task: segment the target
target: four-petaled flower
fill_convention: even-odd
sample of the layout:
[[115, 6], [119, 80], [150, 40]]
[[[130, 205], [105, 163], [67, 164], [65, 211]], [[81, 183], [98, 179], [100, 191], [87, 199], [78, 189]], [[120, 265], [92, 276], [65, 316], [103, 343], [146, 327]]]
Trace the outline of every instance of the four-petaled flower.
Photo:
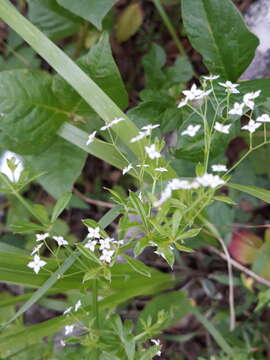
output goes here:
[[217, 172], [226, 172], [227, 170], [227, 169], [226, 165], [218, 164], [216, 165], [212, 165], [212, 171]]
[[234, 105], [234, 106], [229, 112], [230, 115], [243, 115], [243, 109], [245, 104], [243, 103], [239, 104], [237, 101]]
[[227, 81], [224, 83], [219, 82], [218, 84], [221, 86], [226, 88], [226, 92], [235, 93], [233, 94], [240, 93], [239, 90], [235, 89], [240, 85], [238, 84], [234, 84], [230, 81]]
[[225, 134], [229, 134], [229, 129], [230, 131], [231, 124], [225, 125], [222, 124], [218, 122], [216, 122], [214, 128], [217, 131]]
[[89, 249], [89, 250], [93, 252], [95, 251], [95, 247], [97, 243], [97, 241], [93, 240], [92, 241], [88, 241], [84, 246], [84, 247]]
[[246, 130], [250, 132], [250, 133], [254, 133], [258, 127], [259, 128], [262, 124], [263, 123], [257, 123], [253, 120], [251, 119], [248, 124], [244, 126], [240, 129], [245, 130]]
[[268, 123], [270, 122], [270, 116], [268, 114], [264, 114], [260, 116], [256, 119], [257, 122], [261, 122]]
[[225, 183], [218, 175], [216, 175], [205, 173], [204, 175], [196, 178], [196, 179], [198, 182], [200, 184], [205, 187], [209, 187], [214, 188]]
[[149, 146], [145, 146], [145, 150], [149, 158], [152, 159], [160, 158], [161, 156], [161, 154], [156, 150], [156, 146], [157, 145], [153, 144]]
[[49, 233], [46, 233], [42, 234], [36, 234], [36, 240], [37, 242], [42, 241], [43, 241], [50, 236]]
[[149, 135], [150, 134], [146, 131], [139, 131], [139, 134], [135, 137], [134, 137], [129, 141], [132, 143], [138, 142], [139, 141], [145, 137]]
[[38, 273], [43, 266], [46, 265], [46, 262], [40, 259], [41, 258], [37, 255], [35, 255], [34, 258], [35, 259], [27, 264], [28, 267], [33, 269], [36, 274], [38, 274]]
[[68, 335], [72, 333], [74, 329], [74, 325], [66, 325], [65, 328], [65, 335]]
[[261, 90], [257, 90], [259, 91], [253, 92], [248, 93], [243, 96], [243, 101], [246, 106], [252, 110], [253, 110], [255, 105], [253, 100], [260, 96]]
[[68, 245], [68, 242], [61, 236], [53, 236], [53, 239], [57, 242], [58, 246]]
[[108, 263], [110, 263], [113, 255], [114, 255], [114, 250], [108, 250], [104, 249], [102, 253], [102, 254], [99, 259], [102, 261], [104, 261]]
[[182, 132], [181, 135], [187, 135], [191, 137], [194, 137], [200, 129], [201, 127], [201, 125], [188, 125], [187, 129]]
[[88, 137], [88, 141], [87, 139], [86, 145], [87, 145], [91, 144], [94, 140], [96, 135], [96, 131], [92, 132]]
[[157, 124], [153, 125], [152, 124], [144, 126], [140, 129], [144, 131], [150, 132], [154, 129], [159, 127], [160, 125], [161, 124]]
[[123, 175], [124, 175], [130, 171], [132, 169], [133, 169], [132, 163], [131, 165], [130, 163], [127, 167], [123, 168], [123, 172], [122, 170]]
[[112, 120], [113, 121], [107, 123], [107, 124], [100, 128], [101, 131], [104, 131], [108, 129], [122, 121], [124, 121], [124, 118], [116, 118]]
[[90, 238], [99, 238], [101, 237], [100, 232], [100, 228], [98, 227], [94, 228], [88, 227], [88, 233], [87, 237]]
[[167, 172], [168, 170], [166, 168], [162, 167], [157, 167], [159, 168], [155, 168], [154, 170], [160, 172]]

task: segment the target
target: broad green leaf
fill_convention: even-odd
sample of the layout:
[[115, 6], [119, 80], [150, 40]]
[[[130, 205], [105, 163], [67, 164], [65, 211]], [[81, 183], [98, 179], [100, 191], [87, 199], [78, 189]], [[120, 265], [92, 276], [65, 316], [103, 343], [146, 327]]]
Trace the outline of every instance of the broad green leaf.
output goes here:
[[62, 6], [77, 15], [92, 23], [94, 25], [100, 30], [102, 29], [102, 21], [105, 16], [112, 7], [117, 0], [81, 0], [77, 1], [71, 0], [57, 0], [58, 4]]
[[166, 83], [170, 84], [171, 87], [174, 83], [184, 83], [188, 81], [192, 78], [193, 74], [193, 70], [191, 64], [187, 56], [182, 56], [178, 58], [177, 58], [173, 66], [168, 67], [164, 69], [164, 72], [166, 76]]
[[66, 192], [59, 198], [54, 206], [51, 217], [51, 221], [54, 222], [67, 206], [71, 199], [72, 195], [72, 193], [70, 192]]
[[249, 186], [238, 184], [228, 183], [227, 186], [229, 186], [231, 188], [235, 189], [253, 196], [264, 201], [268, 203], [270, 203], [270, 191], [268, 190], [267, 190], [253, 186]]
[[204, 62], [210, 72], [220, 75], [229, 80], [234, 81], [238, 79], [248, 66], [254, 57], [255, 50], [259, 43], [258, 38], [248, 30], [240, 13], [231, 0], [182, 0], [182, 15], [185, 28], [189, 39], [193, 47], [202, 54]]
[[[78, 66], [90, 77], [95, 81], [98, 86], [122, 109], [126, 108], [128, 104], [128, 95], [124, 85], [120, 74], [113, 57], [110, 45], [109, 36], [106, 32], [101, 37], [98, 43], [93, 46], [87, 54], [80, 58], [77, 62]], [[53, 87], [54, 92], [56, 93], [62, 103], [64, 108], [73, 113], [76, 108], [76, 114], [84, 116], [89, 110], [89, 106], [79, 95], [64, 79], [57, 75], [54, 80]]]
[[161, 87], [166, 79], [166, 77], [162, 70], [163, 66], [165, 65], [166, 59], [166, 55], [163, 48], [157, 44], [153, 43], [151, 48], [148, 54], [147, 54], [142, 58], [142, 62], [144, 69], [144, 73], [146, 85], [147, 88], [151, 88], [156, 89]]
[[56, 40], [78, 33], [80, 28], [80, 23], [73, 14], [67, 11], [63, 8], [57, 4], [56, 0], [27, 0], [29, 8], [29, 12], [28, 13], [29, 19], [49, 37], [54, 40]]
[[73, 185], [81, 173], [83, 167], [86, 159], [87, 154], [76, 146], [58, 137], [50, 147], [40, 154], [27, 156], [24, 157], [28, 165], [32, 170], [34, 172], [46, 171], [46, 173], [37, 180], [44, 188], [48, 193], [57, 199], [64, 193], [72, 191]]
[[156, 323], [158, 319], [159, 312], [163, 311], [165, 312], [164, 321], [160, 325], [158, 329], [159, 332], [173, 325], [186, 315], [191, 311], [191, 305], [187, 297], [186, 292], [182, 291], [174, 291], [176, 292], [171, 292], [157, 296], [147, 304], [139, 316], [137, 327], [137, 334], [143, 331], [141, 320], [147, 322], [147, 320], [150, 316], [152, 319], [152, 323]]
[[252, 266], [252, 270], [259, 275], [267, 279], [268, 280], [270, 280], [270, 242], [268, 238], [267, 242], [266, 240], [263, 245], [257, 253], [255, 260]]
[[56, 136], [56, 132], [66, 119], [66, 113], [59, 108], [59, 101], [52, 92], [52, 79], [50, 74], [41, 71], [18, 70], [14, 71], [0, 72], [0, 105], [1, 111], [4, 115], [0, 118], [0, 134], [1, 146], [21, 154], [31, 154], [40, 152], [44, 150], [55, 141]]
[[21, 68], [36, 69], [40, 68], [40, 61], [33, 50], [28, 46], [25, 46], [21, 47], [21, 46], [17, 49], [13, 49], [13, 53], [8, 56], [0, 56], [0, 71], [10, 70], [17, 69]]
[[116, 24], [116, 38], [119, 43], [125, 42], [126, 41], [137, 32], [141, 25], [143, 21], [143, 15], [141, 5], [138, 3], [134, 3], [129, 5], [123, 10], [123, 11], [119, 17]]
[[149, 272], [149, 268], [140, 261], [132, 258], [130, 256], [123, 254], [122, 255], [127, 262], [133, 269], [135, 271], [142, 275], [147, 277], [151, 277], [151, 273]]

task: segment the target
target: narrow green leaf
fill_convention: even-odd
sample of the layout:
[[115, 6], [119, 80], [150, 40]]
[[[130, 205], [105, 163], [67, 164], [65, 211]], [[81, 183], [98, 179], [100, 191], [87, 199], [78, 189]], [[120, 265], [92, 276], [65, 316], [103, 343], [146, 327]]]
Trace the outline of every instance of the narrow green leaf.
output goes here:
[[102, 21], [105, 16], [117, 0], [80, 0], [80, 4], [79, 4], [73, 0], [57, 0], [58, 4], [59, 4], [75, 14], [81, 17], [90, 22], [94, 25], [100, 30], [102, 29]]
[[15, 223], [10, 225], [10, 229], [14, 232], [17, 233], [21, 233], [37, 231], [44, 231], [44, 227], [42, 226], [31, 222], [21, 221], [22, 222], [17, 222]]
[[134, 259], [127, 255], [123, 254], [122, 255], [123, 257], [127, 262], [133, 269], [135, 271], [142, 275], [147, 277], [151, 277], [151, 273], [149, 271], [148, 267], [141, 262], [141, 261]]
[[249, 186], [238, 184], [228, 183], [227, 186], [229, 186], [231, 188], [235, 189], [253, 196], [264, 201], [268, 203], [270, 203], [270, 191], [253, 186]]
[[256, 48], [259, 44], [258, 38], [248, 30], [240, 13], [231, 0], [182, 0], [182, 15], [185, 28], [192, 45], [196, 50], [202, 54], [204, 62], [210, 72], [221, 75], [227, 80], [236, 81], [249, 65], [254, 57]]
[[64, 193], [57, 201], [53, 209], [53, 211], [51, 217], [51, 221], [54, 222], [66, 207], [70, 201], [72, 196], [72, 193], [68, 192], [66, 193]]

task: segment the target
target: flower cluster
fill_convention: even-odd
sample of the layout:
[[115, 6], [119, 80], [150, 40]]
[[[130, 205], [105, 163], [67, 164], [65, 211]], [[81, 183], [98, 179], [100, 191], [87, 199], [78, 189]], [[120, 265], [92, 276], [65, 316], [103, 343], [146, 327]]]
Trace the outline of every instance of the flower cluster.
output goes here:
[[[120, 122], [124, 121], [124, 118], [120, 118], [122, 117], [118, 118], [114, 118], [111, 122], [109, 122], [105, 125], [100, 128], [101, 131], [103, 131], [107, 130]], [[97, 131], [93, 131], [88, 137], [86, 144], [87, 146], [91, 144], [94, 141]]]
[[155, 208], [161, 205], [166, 201], [172, 196], [172, 191], [177, 190], [190, 190], [194, 189], [195, 190], [199, 188], [200, 186], [213, 188], [213, 189], [221, 185], [225, 184], [225, 181], [222, 179], [217, 175], [215, 175], [206, 173], [202, 176], [197, 176], [193, 181], [176, 179], [172, 179], [167, 185], [161, 195], [160, 199], [156, 202], [154, 204]]
[[149, 124], [151, 125], [143, 126], [140, 130], [138, 135], [130, 140], [131, 143], [134, 143], [139, 141], [145, 137], [150, 136], [153, 129], [157, 128], [161, 125], [158, 124], [154, 125]]
[[100, 232], [100, 228], [98, 227], [94, 228], [88, 227], [88, 233], [87, 238], [89, 239], [88, 242], [83, 246], [93, 252], [95, 251], [97, 246], [101, 254], [100, 255], [99, 259], [107, 263], [111, 263], [113, 257], [115, 253], [115, 245], [123, 245], [123, 240], [117, 241], [114, 239], [109, 237], [103, 238]]

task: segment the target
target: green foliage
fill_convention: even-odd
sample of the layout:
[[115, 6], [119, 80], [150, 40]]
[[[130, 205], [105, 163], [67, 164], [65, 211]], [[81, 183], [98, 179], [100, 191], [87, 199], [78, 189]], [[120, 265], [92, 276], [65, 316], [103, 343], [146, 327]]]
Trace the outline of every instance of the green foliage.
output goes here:
[[218, 1], [220, 0], [182, 0], [182, 13], [184, 25], [193, 47], [203, 55], [204, 62], [210, 72], [219, 74], [229, 80], [233, 81], [237, 80], [251, 62], [254, 56], [255, 50], [259, 43], [258, 39], [247, 28], [239, 12], [230, 0]]

